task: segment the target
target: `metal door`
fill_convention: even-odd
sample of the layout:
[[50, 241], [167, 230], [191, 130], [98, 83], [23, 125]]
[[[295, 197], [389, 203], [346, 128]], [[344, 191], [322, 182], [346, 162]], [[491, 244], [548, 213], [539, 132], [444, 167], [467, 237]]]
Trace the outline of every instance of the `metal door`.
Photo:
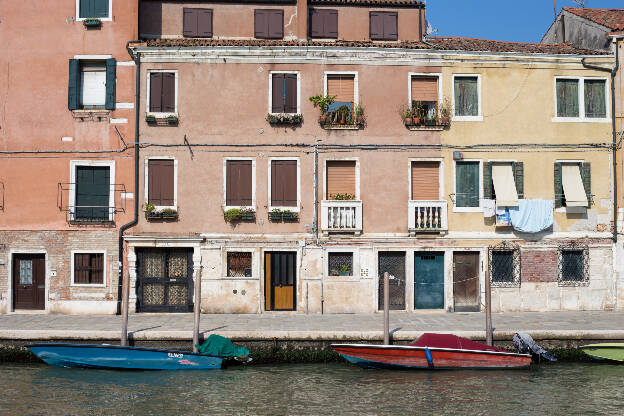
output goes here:
[[453, 255], [453, 281], [454, 311], [480, 311], [478, 294], [479, 280], [479, 253], [475, 252], [455, 252]]
[[414, 257], [414, 309], [444, 309], [444, 252], [415, 252]]
[[267, 252], [265, 255], [265, 310], [296, 310], [296, 252]]
[[13, 271], [13, 309], [20, 309], [41, 310], [45, 309], [45, 254], [14, 254], [12, 263]]
[[390, 276], [389, 285], [389, 310], [405, 310], [405, 252], [379, 252], [378, 257], [379, 294], [378, 305], [381, 311], [384, 307], [384, 273], [388, 272]]
[[193, 301], [192, 278], [193, 270], [192, 249], [137, 249], [137, 312], [189, 312], [193, 310]]

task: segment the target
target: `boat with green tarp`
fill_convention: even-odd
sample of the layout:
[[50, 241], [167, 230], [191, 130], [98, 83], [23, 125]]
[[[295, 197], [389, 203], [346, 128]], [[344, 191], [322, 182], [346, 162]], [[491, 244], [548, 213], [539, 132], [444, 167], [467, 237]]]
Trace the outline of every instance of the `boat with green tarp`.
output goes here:
[[616, 361], [624, 362], [624, 343], [603, 343], [599, 344], [591, 344], [578, 347], [586, 354], [596, 359]]

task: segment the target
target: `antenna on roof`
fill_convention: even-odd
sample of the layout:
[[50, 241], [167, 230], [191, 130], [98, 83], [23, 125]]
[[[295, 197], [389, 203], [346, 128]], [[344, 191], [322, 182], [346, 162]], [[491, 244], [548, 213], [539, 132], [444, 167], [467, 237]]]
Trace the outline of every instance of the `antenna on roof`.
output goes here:
[[574, 4], [575, 3], [582, 8], [585, 8], [585, 0], [573, 0]]

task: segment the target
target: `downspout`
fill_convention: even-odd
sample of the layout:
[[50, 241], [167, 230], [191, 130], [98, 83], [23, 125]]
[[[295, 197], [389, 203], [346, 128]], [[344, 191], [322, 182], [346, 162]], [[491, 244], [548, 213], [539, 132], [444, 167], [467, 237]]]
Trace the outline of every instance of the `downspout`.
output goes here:
[[423, 40], [422, 20], [422, 7], [423, 6], [419, 7], [419, 40]]
[[318, 221], [319, 217], [318, 212], [318, 145], [315, 145], [314, 148], [314, 227], [315, 245], [319, 246], [319, 226]]

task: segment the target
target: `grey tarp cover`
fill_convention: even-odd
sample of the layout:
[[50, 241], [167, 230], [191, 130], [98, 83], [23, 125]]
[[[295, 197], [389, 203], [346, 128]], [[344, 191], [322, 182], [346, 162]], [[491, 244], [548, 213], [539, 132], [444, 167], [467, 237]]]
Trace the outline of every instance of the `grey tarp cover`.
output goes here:
[[550, 361], [557, 361], [557, 359], [550, 353], [541, 347], [537, 344], [535, 342], [530, 335], [522, 333], [516, 333], [513, 337], [513, 342], [516, 347], [520, 353], [529, 353], [533, 355], [541, 357]]
[[196, 345], [200, 353], [228, 358], [237, 357], [241, 357], [249, 355], [250, 352], [247, 348], [235, 346], [229, 339], [215, 334], [211, 334], [202, 345]]

